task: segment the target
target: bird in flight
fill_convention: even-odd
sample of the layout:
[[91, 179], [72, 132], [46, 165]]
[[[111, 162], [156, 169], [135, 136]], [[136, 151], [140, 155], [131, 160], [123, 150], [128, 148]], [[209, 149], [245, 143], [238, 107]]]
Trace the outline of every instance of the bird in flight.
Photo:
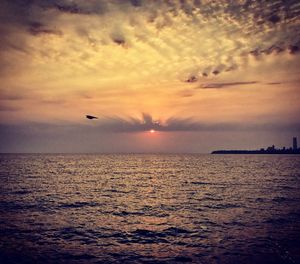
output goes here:
[[86, 115], [86, 118], [89, 119], [97, 119], [99, 118], [94, 116], [88, 115]]

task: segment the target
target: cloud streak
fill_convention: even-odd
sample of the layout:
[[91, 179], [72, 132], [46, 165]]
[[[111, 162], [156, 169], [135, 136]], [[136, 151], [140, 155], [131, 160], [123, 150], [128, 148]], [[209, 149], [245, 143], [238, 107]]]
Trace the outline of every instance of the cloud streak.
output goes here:
[[[141, 118], [131, 117], [103, 117], [98, 120], [88, 121], [89, 123], [84, 124], [64, 123], [53, 123], [55, 124], [41, 123], [15, 124], [16, 125], [0, 124], [1, 131], [6, 134], [15, 134], [19, 133], [35, 135], [36, 134], [42, 135], [43, 134], [58, 134], [62, 133], [71, 134], [77, 134], [82, 135], [92, 133], [133, 133], [148, 132], [153, 129], [157, 132], [203, 132], [248, 131], [293, 131], [300, 132], [300, 122], [277, 122], [259, 123], [251, 122], [247, 123], [235, 122], [206, 122], [197, 120], [193, 118], [184, 118], [172, 117], [164, 121], [154, 120], [150, 114], [142, 114]], [[11, 109], [0, 108], [0, 111], [13, 110]]]
[[207, 89], [212, 89], [223, 88], [227, 88], [235, 86], [252, 85], [257, 83], [256, 81], [252, 81], [250, 82], [235, 82], [219, 83], [208, 83], [202, 84], [201, 83], [200, 88]]
[[260, 130], [300, 130], [300, 123], [268, 123], [264, 124], [248, 123], [248, 124], [233, 122], [203, 122], [197, 120], [193, 118], [187, 118], [171, 117], [164, 121], [156, 120], [149, 114], [143, 113], [141, 118], [129, 117], [107, 117], [100, 119], [98, 123], [95, 124], [95, 129], [105, 132], [125, 133], [147, 132], [153, 129], [158, 132], [188, 132], [211, 131], [218, 132], [225, 131], [229, 131]]

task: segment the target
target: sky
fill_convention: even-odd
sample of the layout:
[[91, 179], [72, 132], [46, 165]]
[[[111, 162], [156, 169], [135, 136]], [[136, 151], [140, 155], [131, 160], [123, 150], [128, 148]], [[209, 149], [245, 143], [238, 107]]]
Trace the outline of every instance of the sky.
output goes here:
[[[300, 2], [296, 0], [253, 1], [244, 0], [52, 0], [0, 0], [0, 152], [97, 152], [102, 153], [125, 152], [206, 153], [216, 149], [254, 149], [274, 144], [279, 147], [292, 145], [292, 136], [300, 136]], [[85, 114], [95, 115], [99, 119], [87, 120]]]

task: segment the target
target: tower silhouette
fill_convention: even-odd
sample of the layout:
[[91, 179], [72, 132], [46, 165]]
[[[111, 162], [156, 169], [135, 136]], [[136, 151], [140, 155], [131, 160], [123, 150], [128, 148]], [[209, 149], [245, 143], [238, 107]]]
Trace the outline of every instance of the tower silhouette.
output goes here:
[[293, 137], [293, 150], [297, 150], [298, 146], [297, 148], [297, 137]]

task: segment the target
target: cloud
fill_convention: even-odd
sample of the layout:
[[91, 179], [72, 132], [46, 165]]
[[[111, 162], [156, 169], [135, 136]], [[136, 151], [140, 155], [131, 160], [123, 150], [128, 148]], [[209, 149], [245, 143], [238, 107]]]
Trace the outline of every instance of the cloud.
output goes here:
[[[296, 131], [300, 131], [300, 122], [272, 122], [262, 123], [250, 122], [246, 124], [239, 122], [206, 122], [197, 120], [194, 118], [187, 118], [171, 117], [164, 121], [156, 120], [150, 115], [143, 113], [141, 118], [131, 117], [118, 117], [114, 116], [108, 117], [103, 117], [85, 124], [79, 124], [64, 122], [50, 124], [48, 123], [33, 122], [24, 124], [0, 124], [0, 130], [16, 133], [19, 131], [24, 134], [28, 133], [33, 134], [37, 133], [41, 134], [45, 133], [50, 135], [53, 134], [65, 133], [67, 134], [78, 133], [82, 135], [92, 133], [132, 133], [147, 132], [153, 129], [157, 132], [203, 132], [212, 131], [216, 132], [235, 131]], [[0, 111], [13, 111], [18, 109], [7, 109], [1, 106]]]
[[83, 14], [87, 15], [92, 13], [91, 12], [82, 8], [81, 9], [78, 5], [71, 2], [72, 3], [66, 4], [61, 4], [55, 3], [53, 4], [53, 8], [55, 8], [61, 12], [73, 14]]
[[249, 53], [250, 55], [255, 57], [259, 57], [263, 55], [277, 55], [285, 51], [292, 55], [294, 55], [298, 53], [300, 49], [299, 48], [299, 44], [295, 45], [297, 44], [290, 45], [292, 44], [286, 45], [281, 45], [281, 46], [274, 44], [276, 45], [270, 45], [272, 46], [263, 49], [257, 48], [255, 50], [251, 50]]
[[294, 54], [299, 52], [300, 49], [299, 46], [294, 45], [290, 45], [288, 48], [288, 49], [290, 53], [290, 54]]
[[0, 112], [4, 112], [17, 111], [21, 109], [20, 107], [5, 105], [1, 104], [0, 107]]
[[247, 124], [235, 122], [204, 122], [199, 121], [194, 118], [187, 118], [171, 117], [165, 120], [156, 120], [149, 114], [142, 113], [141, 118], [131, 117], [106, 117], [99, 120], [93, 129], [104, 132], [126, 133], [139, 132], [146, 132], [152, 130], [164, 132], [190, 132], [213, 131], [229, 131], [274, 130], [300, 130], [300, 123], [266, 123], [262, 124], [252, 123]]
[[[63, 54], [68, 62], [73, 61], [72, 65], [67, 66], [74, 71], [80, 63], [80, 57], [88, 58], [85, 64], [92, 65], [97, 68], [101, 62], [104, 68], [100, 72], [102, 76], [107, 76], [106, 68], [122, 66], [120, 71], [114, 74], [121, 76], [124, 68], [133, 73], [143, 67], [145, 74], [155, 75], [189, 81], [191, 76], [197, 77], [218, 76], [226, 72], [235, 70], [247, 64], [247, 56], [265, 54], [276, 54], [286, 50], [293, 54], [298, 53], [300, 37], [297, 33], [297, 20], [299, 16], [299, 6], [297, 1], [284, 1], [273, 3], [269, 1], [252, 2], [248, 1], [238, 1], [231, 3], [224, 1], [215, 2], [207, 1], [153, 1], [131, 0], [93, 0], [89, 1], [79, 0], [37, 0], [17, 1], [2, 0], [0, 6], [2, 11], [0, 31], [2, 38], [0, 45], [0, 49], [10, 48], [14, 50], [22, 50], [38, 60], [41, 53], [41, 48], [48, 49], [47, 54], [50, 58], [58, 53], [56, 49], [63, 50]], [[42, 48], [25, 33], [35, 36], [50, 35], [55, 35], [61, 39], [56, 41], [57, 49], [50, 44], [43, 43]], [[109, 50], [105, 48], [111, 44], [130, 47], [132, 51], [118, 51], [118, 60], [114, 54], [114, 49]], [[72, 56], [76, 51], [81, 55], [76, 62]], [[109, 62], [103, 60], [104, 55], [111, 58]], [[86, 32], [77, 37], [80, 30]], [[58, 59], [50, 64], [57, 64]]]
[[159, 120], [154, 120], [152, 116], [148, 114], [144, 113], [143, 113], [141, 118], [129, 117], [125, 118], [117, 117], [107, 117], [100, 120], [98, 127], [105, 130], [105, 131], [122, 132], [135, 132], [148, 131], [152, 129], [159, 130], [163, 127]]
[[[153, 116], [166, 118], [173, 115], [178, 118], [187, 116], [192, 113], [201, 120], [237, 119], [254, 112], [257, 117], [260, 111], [274, 111], [274, 106], [270, 99], [277, 102], [278, 111], [286, 117], [296, 109], [295, 104], [283, 105], [279, 99], [279, 89], [288, 91], [282, 101], [297, 100], [288, 90], [293, 84], [264, 88], [265, 81], [281, 83], [299, 74], [299, 36], [298, 32], [299, 6], [296, 1], [199, 1], [161, 0], [157, 1], [131, 0], [24, 0], [2, 0], [0, 4], [0, 72], [1, 83], [0, 88], [21, 86], [14, 92], [27, 100], [21, 100], [22, 112], [14, 115], [15, 122], [25, 119], [29, 121], [47, 119], [50, 123], [54, 120], [75, 120], [81, 123], [81, 114], [92, 112], [110, 115], [122, 113], [129, 116], [134, 116], [141, 112], [151, 112]], [[105, 126], [116, 127], [121, 123], [126, 127], [132, 127], [132, 121], [109, 118]], [[155, 125], [151, 123], [141, 125], [139, 117], [134, 123], [137, 129], [143, 129]], [[247, 89], [232, 91], [225, 88], [253, 85], [254, 90]], [[170, 129], [165, 120], [158, 129]], [[190, 119], [188, 125], [183, 123], [181, 127], [196, 126]], [[245, 102], [255, 106], [248, 109], [243, 108]], [[200, 93], [187, 86], [203, 88]], [[223, 88], [213, 93], [208, 89]], [[13, 107], [15, 102], [5, 102]], [[255, 51], [257, 55], [252, 56], [250, 51]]]
[[270, 82], [265, 84], [269, 85], [280, 85], [282, 83], [280, 82]]
[[[67, 153], [65, 152], [77, 153], [81, 152], [86, 153], [92, 152], [99, 153], [117, 153], [124, 152], [131, 153], [136, 152], [141, 153], [150, 152], [154, 153], [161, 152], [182, 152], [186, 153], [193, 152], [204, 152], [208, 153], [213, 149], [228, 148], [254, 148], [263, 147], [274, 144], [290, 145], [290, 139], [294, 136], [300, 134], [300, 123], [294, 122], [243, 123], [239, 122], [203, 122], [193, 119], [173, 117], [166, 122], [159, 124], [149, 115], [145, 115], [141, 118], [121, 117], [123, 118], [109, 117], [92, 122], [87, 119], [85, 124], [80, 124], [64, 122], [56, 123], [35, 123], [31, 122], [14, 124], [5, 124], [1, 120], [0, 127], [0, 150], [7, 153], [12, 152], [19, 153], [32, 152], [34, 153], [45, 152]], [[147, 132], [154, 127], [158, 132], [153, 135]]]
[[200, 87], [206, 89], [224, 88], [235, 86], [250, 85], [258, 83], [256, 81], [252, 81], [250, 82], [235, 82], [219, 83], [209, 83], [201, 84]]
[[190, 76], [187, 80], [184, 81], [188, 83], [193, 83], [198, 81], [198, 78], [195, 76], [194, 75]]
[[277, 14], [273, 14], [275, 15], [271, 15], [268, 20], [273, 23], [275, 24], [281, 21], [280, 15], [279, 17]]
[[49, 34], [58, 35], [56, 36], [61, 36], [63, 35], [62, 31], [55, 29], [51, 29], [46, 27], [46, 26], [39, 22], [31, 22], [29, 26], [29, 32], [33, 35]]
[[130, 0], [131, 4], [136, 7], [138, 7], [142, 5], [142, 0]]

